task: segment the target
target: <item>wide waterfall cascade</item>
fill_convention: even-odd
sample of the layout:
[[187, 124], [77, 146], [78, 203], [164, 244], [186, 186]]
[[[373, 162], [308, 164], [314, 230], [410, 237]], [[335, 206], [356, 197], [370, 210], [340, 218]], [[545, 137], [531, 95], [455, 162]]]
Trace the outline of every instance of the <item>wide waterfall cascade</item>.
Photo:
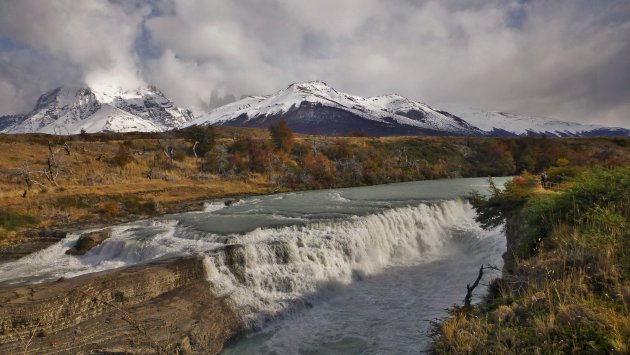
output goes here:
[[[444, 309], [454, 302], [461, 302], [466, 284], [473, 280], [480, 263], [501, 264], [501, 255], [505, 250], [505, 241], [501, 230], [483, 231], [474, 220], [474, 211], [462, 198], [472, 190], [487, 191], [487, 179], [473, 178], [403, 183], [355, 188], [298, 192], [245, 198], [238, 200], [208, 202], [201, 211], [169, 215], [112, 226], [112, 237], [80, 257], [64, 254], [85, 231], [73, 233], [55, 245], [15, 261], [0, 264], [0, 286], [35, 283], [138, 264], [169, 256], [198, 255], [203, 258], [210, 286], [215, 294], [225, 297], [256, 333], [226, 351], [236, 353], [346, 353], [345, 348], [364, 349], [364, 353], [414, 353], [426, 339], [418, 333], [423, 329], [424, 320], [443, 315]], [[309, 333], [308, 324], [318, 331]], [[505, 179], [496, 179], [499, 186]]]
[[413, 207], [402, 207], [371, 215], [336, 221], [314, 223], [304, 226], [291, 226], [280, 228], [264, 228], [230, 238], [229, 245], [205, 258], [209, 279], [219, 294], [229, 296], [246, 319], [256, 321], [259, 326], [264, 319], [282, 312], [297, 300], [309, 302], [307, 297], [326, 285], [348, 284], [357, 278], [378, 273], [388, 266], [412, 265], [439, 257], [443, 246], [451, 240], [457, 231], [476, 227], [472, 221], [473, 213], [469, 205], [458, 199], [434, 204], [423, 204]]

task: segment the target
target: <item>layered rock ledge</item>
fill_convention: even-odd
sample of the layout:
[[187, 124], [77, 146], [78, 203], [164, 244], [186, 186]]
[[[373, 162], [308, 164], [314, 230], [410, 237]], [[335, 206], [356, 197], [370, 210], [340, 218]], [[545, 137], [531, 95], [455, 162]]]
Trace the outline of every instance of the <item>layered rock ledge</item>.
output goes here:
[[244, 325], [225, 299], [215, 297], [207, 280], [202, 259], [194, 257], [158, 260], [145, 264], [33, 285], [0, 288], [0, 353], [153, 353], [218, 353], [232, 336], [243, 331]]

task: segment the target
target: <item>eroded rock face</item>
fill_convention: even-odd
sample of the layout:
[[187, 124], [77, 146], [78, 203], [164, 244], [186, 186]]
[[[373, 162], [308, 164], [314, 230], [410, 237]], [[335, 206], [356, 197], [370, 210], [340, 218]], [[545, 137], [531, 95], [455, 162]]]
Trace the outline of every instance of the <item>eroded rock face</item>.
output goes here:
[[146, 353], [174, 353], [181, 352], [218, 353], [229, 338], [244, 330], [244, 324], [225, 299], [215, 297], [208, 282], [202, 260], [192, 257], [154, 261], [148, 264], [134, 266], [45, 283], [20, 287], [0, 288], [0, 354], [24, 353], [25, 343], [19, 339], [32, 339], [27, 349], [29, 353], [87, 353], [91, 352]]
[[90, 250], [104, 242], [107, 239], [111, 237], [112, 231], [111, 229], [103, 229], [105, 230], [96, 231], [83, 234], [80, 236], [76, 244], [73, 248], [67, 250], [65, 254], [72, 255], [83, 255]]

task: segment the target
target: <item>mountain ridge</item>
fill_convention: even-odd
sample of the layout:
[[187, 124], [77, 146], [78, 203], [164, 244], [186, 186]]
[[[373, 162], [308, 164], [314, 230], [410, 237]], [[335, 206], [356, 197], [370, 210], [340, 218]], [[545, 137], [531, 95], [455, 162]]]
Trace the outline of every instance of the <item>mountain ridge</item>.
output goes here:
[[290, 128], [299, 133], [336, 136], [357, 133], [373, 136], [453, 135], [458, 136], [539, 136], [562, 137], [595, 136], [630, 136], [630, 129], [547, 119], [495, 111], [481, 111], [445, 105], [438, 108], [395, 94], [367, 97], [361, 97], [341, 92], [329, 86], [324, 81], [293, 83], [271, 95], [253, 95], [195, 116], [191, 110], [181, 108], [154, 86], [125, 90], [109, 85], [100, 86], [96, 89], [88, 87], [59, 87], [41, 95], [30, 113], [0, 116], [0, 133], [29, 133], [76, 134], [82, 132], [129, 132], [133, 131], [158, 132], [183, 128], [194, 125], [217, 125], [265, 128], [282, 120], [286, 120]]
[[250, 96], [204, 113], [188, 125], [205, 125], [209, 124], [248, 127], [267, 127], [284, 118], [290, 127], [300, 133], [330, 135], [342, 135], [354, 132], [375, 136], [400, 135], [460, 135], [483, 136], [539, 136], [562, 137], [595, 136], [630, 136], [630, 130], [624, 128], [546, 119], [494, 111], [484, 111], [465, 109], [441, 109], [394, 94], [363, 98], [338, 91], [320, 80], [302, 83], [294, 83], [274, 94], [262, 96]]

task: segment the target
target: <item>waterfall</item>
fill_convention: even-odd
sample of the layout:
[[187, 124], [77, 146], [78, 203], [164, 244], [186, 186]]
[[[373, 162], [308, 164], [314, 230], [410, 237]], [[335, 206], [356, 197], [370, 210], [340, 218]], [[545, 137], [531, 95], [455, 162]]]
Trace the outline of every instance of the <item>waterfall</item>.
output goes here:
[[439, 254], [445, 243], [451, 242], [455, 230], [478, 228], [473, 219], [473, 211], [469, 205], [460, 200], [453, 200], [439, 203], [397, 208], [366, 216], [278, 228], [261, 228], [242, 235], [234, 235], [228, 238], [227, 245], [206, 254], [205, 263], [209, 280], [218, 295], [228, 297], [245, 320], [253, 327], [260, 326], [265, 320], [275, 317], [297, 303], [309, 304], [309, 297], [325, 287], [348, 284], [358, 277], [377, 273], [388, 266], [417, 264]]

